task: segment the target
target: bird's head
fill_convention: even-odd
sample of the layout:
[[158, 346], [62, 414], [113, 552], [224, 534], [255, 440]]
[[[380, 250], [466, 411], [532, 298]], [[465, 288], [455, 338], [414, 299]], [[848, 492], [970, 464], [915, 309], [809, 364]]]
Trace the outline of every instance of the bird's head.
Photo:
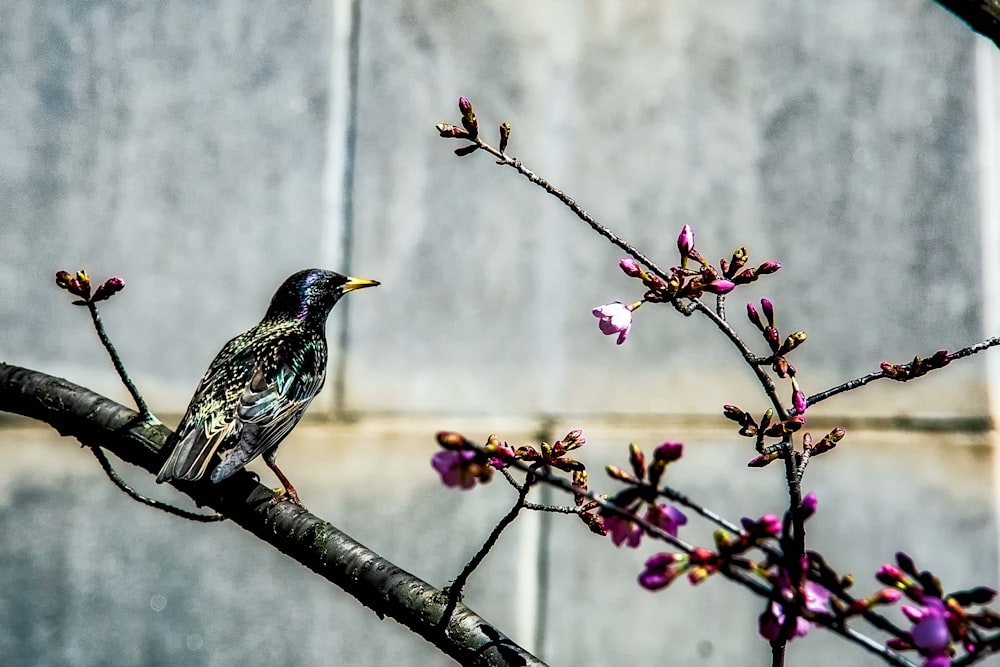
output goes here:
[[311, 315], [325, 319], [336, 302], [346, 293], [357, 289], [380, 285], [378, 281], [347, 276], [335, 272], [319, 269], [306, 269], [293, 274], [284, 281], [272, 298], [266, 318], [287, 317], [305, 318]]

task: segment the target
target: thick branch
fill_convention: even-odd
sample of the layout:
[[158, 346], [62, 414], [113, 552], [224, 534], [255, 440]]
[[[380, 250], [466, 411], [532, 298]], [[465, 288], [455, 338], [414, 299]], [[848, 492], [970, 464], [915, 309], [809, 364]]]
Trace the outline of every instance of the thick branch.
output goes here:
[[[441, 623], [449, 600], [445, 593], [399, 568], [304, 509], [288, 503], [271, 504], [272, 491], [259, 484], [251, 473], [242, 472], [222, 484], [178, 482], [174, 485], [201, 505], [206, 505], [337, 585], [382, 617], [389, 616], [422, 637], [461, 664], [478, 665], [544, 665], [463, 604], [458, 604], [447, 623]], [[128, 462], [155, 474], [162, 463], [161, 447], [171, 431], [161, 424], [142, 424], [137, 412], [68, 381], [31, 370], [0, 363], [0, 409], [46, 422], [64, 436], [72, 436], [85, 445], [102, 447]]]
[[983, 35], [1000, 47], [1000, 0], [937, 0], [937, 2], [967, 23], [971, 29]]

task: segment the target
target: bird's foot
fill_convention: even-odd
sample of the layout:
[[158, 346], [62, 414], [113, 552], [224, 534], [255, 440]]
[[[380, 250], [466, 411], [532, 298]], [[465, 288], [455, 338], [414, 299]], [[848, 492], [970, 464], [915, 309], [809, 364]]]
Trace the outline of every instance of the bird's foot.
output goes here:
[[274, 495], [269, 502], [269, 505], [274, 505], [283, 502], [290, 502], [304, 509], [304, 506], [294, 488], [279, 488], [281, 487], [273, 489]]

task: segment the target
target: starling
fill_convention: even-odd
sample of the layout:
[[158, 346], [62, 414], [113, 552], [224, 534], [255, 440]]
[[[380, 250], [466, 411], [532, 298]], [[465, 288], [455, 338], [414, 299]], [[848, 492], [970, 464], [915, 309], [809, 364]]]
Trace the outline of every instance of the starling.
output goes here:
[[332, 308], [343, 295], [352, 290], [379, 285], [378, 281], [351, 277], [320, 269], [308, 269], [293, 274], [278, 288], [262, 321], [251, 329], [229, 341], [213, 360], [197, 388], [184, 416], [171, 439], [175, 446], [157, 477], [157, 482], [172, 480], [197, 480], [202, 478], [218, 454], [221, 459], [209, 476], [214, 483], [224, 480], [261, 454], [285, 490], [275, 500], [288, 499], [301, 505], [296, 490], [275, 463], [277, 447], [293, 428], [324, 384], [327, 362], [325, 324]]

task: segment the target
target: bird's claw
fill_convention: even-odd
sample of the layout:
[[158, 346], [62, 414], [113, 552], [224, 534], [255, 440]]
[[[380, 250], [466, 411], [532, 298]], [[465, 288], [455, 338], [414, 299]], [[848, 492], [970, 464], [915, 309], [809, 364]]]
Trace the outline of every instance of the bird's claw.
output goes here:
[[269, 502], [269, 505], [275, 505], [282, 502], [290, 502], [304, 509], [304, 506], [295, 491], [281, 488], [273, 488], [274, 495]]

